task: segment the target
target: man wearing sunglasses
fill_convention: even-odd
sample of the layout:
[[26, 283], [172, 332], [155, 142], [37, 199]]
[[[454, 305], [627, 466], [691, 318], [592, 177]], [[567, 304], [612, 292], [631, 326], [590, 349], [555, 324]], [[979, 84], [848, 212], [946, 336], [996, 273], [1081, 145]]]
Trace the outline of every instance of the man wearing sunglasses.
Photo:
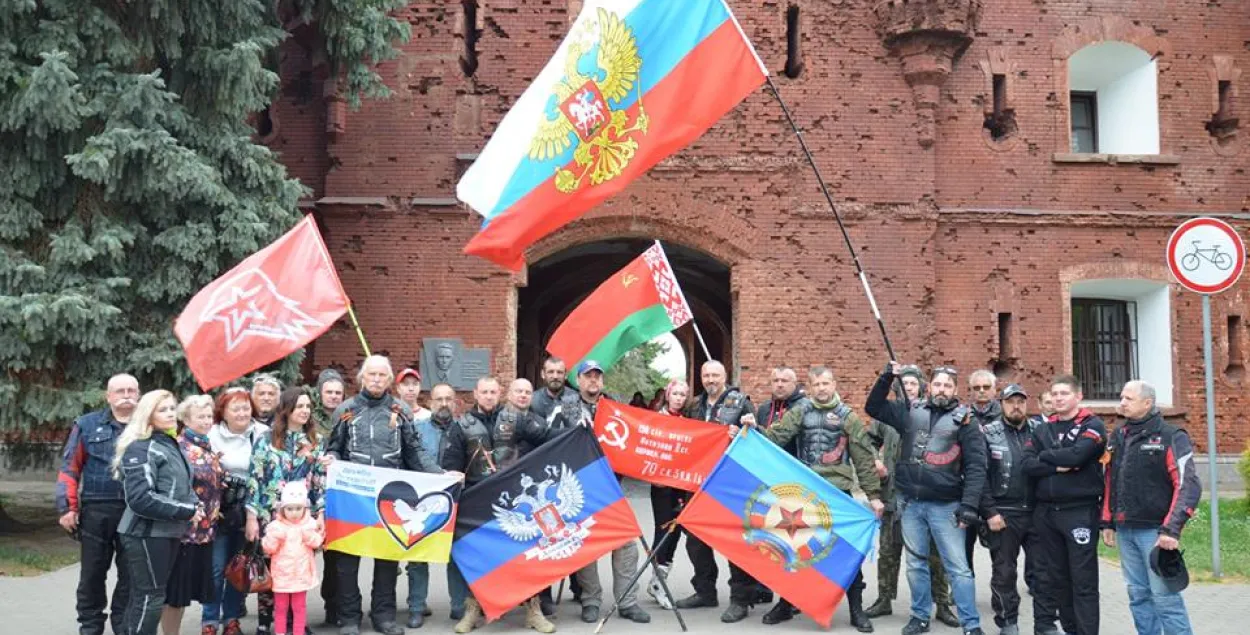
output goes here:
[[[979, 425], [983, 434], [990, 425], [1001, 422], [1003, 413], [1002, 405], [995, 397], [996, 382], [997, 378], [991, 370], [981, 369], [973, 372], [969, 377], [969, 387], [971, 395], [971, 401], [970, 405], [972, 420]], [[971, 531], [967, 533], [965, 547], [969, 568], [975, 578], [974, 556], [977, 539], [977, 532]]]
[[931, 539], [935, 542], [949, 576], [963, 633], [967, 635], [983, 635], [975, 597], [975, 588], [964, 550], [966, 530], [979, 522], [978, 511], [986, 478], [986, 444], [980, 428], [972, 423], [969, 408], [960, 405], [957, 396], [957, 372], [951, 367], [937, 367], [931, 374], [928, 398], [914, 402], [888, 400], [892, 385], [897, 382], [903, 368], [892, 360], [870, 391], [865, 408], [869, 415], [897, 430], [902, 438], [900, 458], [896, 466], [896, 487], [906, 549], [908, 553], [908, 581], [912, 596], [911, 619], [902, 631], [902, 635], [915, 635], [929, 631], [932, 605], [930, 572], [927, 560]]

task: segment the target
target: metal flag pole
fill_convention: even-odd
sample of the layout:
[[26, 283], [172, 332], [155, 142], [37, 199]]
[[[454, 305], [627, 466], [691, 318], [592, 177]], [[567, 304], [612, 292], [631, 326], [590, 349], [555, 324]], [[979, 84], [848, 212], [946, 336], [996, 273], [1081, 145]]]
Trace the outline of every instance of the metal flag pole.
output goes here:
[[810, 150], [786, 103], [781, 96], [778, 89], [770, 76], [766, 76], [767, 85], [774, 94], [804, 153], [816, 177], [822, 191], [834, 216], [851, 257], [875, 318], [887, 352], [891, 360], [897, 360], [876, 302], [864, 270], [835, 203]]
[[690, 309], [691, 313], [691, 324], [695, 334], [707, 360], [714, 360], [710, 353], [703, 336], [697, 324], [697, 320], [693, 316], [693, 308], [690, 304], [681, 288], [680, 282], [677, 279], [676, 271], [668, 260], [666, 252], [661, 241], [657, 239], [655, 243], [659, 248], [667, 267], [672, 274], [676, 289], [681, 298], [684, 305]]
[[687, 631], [687, 627], [677, 607], [673, 597], [665, 581], [659, 574], [655, 559], [660, 550], [675, 533], [677, 525], [674, 523], [656, 545], [654, 550], [647, 549], [646, 539], [639, 535], [639, 540], [648, 554], [647, 558], [643, 564], [637, 568], [625, 588], [621, 591], [620, 596], [615, 598], [613, 605], [605, 615], [601, 617], [593, 633], [598, 635], [606, 623], [619, 609], [620, 600], [628, 594], [638, 583], [642, 575], [648, 567], [652, 568], [655, 574], [660, 581], [670, 601], [674, 606], [673, 610], [683, 632]]

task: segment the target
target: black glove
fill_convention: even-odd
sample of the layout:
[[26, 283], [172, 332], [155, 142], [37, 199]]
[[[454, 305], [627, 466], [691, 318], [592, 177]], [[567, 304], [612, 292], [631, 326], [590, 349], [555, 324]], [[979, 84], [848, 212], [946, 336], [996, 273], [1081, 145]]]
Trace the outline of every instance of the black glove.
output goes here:
[[955, 513], [955, 517], [956, 521], [962, 523], [967, 527], [971, 528], [976, 527], [981, 523], [980, 517], [976, 510], [961, 505]]

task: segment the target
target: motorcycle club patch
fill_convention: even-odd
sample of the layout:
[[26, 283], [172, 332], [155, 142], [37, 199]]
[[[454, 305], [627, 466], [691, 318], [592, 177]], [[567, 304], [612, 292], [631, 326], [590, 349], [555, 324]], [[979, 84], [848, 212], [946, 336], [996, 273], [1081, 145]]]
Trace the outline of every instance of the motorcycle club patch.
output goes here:
[[1084, 527], [1073, 528], [1071, 532], [1077, 545], [1085, 545], [1089, 544], [1091, 537], [1091, 529]]

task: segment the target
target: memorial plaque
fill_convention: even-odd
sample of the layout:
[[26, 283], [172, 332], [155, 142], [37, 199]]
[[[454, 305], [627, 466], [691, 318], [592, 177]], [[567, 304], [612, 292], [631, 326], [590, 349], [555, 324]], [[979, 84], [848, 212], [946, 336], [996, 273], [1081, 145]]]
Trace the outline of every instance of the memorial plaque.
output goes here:
[[467, 349], [459, 338], [424, 338], [421, 360], [422, 380], [422, 389], [427, 391], [439, 383], [447, 383], [458, 391], [472, 390], [479, 378], [490, 373], [491, 362], [489, 349], [483, 348]]

